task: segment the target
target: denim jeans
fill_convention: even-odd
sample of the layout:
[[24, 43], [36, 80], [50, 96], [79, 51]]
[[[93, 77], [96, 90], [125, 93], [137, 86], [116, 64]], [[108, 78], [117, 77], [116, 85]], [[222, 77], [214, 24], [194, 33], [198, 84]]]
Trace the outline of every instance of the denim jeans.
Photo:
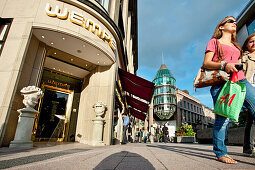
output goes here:
[[125, 143], [123, 144], [127, 143], [127, 138], [126, 133], [128, 126], [129, 125], [124, 125], [123, 128], [123, 138], [122, 143]]
[[[224, 142], [225, 141], [226, 129], [229, 122], [229, 118], [224, 117], [216, 114], [215, 117], [215, 122], [213, 126], [213, 150], [216, 155], [217, 158], [221, 157], [227, 154], [227, 149]], [[249, 111], [249, 112], [253, 118], [254, 121], [255, 119], [255, 87], [254, 87], [245, 79], [238, 81], [246, 84], [246, 94], [245, 98], [244, 105]], [[223, 86], [224, 85], [219, 85], [215, 86], [212, 86], [210, 90], [213, 100], [214, 106], [216, 102], [219, 94]]]

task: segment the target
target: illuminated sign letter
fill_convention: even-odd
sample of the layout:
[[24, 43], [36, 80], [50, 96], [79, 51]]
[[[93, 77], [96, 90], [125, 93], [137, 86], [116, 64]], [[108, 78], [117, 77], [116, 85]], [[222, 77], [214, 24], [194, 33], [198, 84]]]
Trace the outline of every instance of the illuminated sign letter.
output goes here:
[[52, 8], [48, 2], [46, 5], [45, 11], [46, 10], [47, 15], [50, 16], [54, 17], [57, 16], [57, 12], [59, 11], [59, 7], [57, 6], [55, 7], [55, 11], [52, 11], [51, 12]]
[[97, 24], [94, 23], [92, 28], [92, 32], [95, 32], [97, 28], [98, 32], [97, 30], [97, 35], [100, 37], [102, 31], [101, 27]]
[[73, 10], [70, 16], [70, 18], [71, 22], [72, 22], [81, 26], [83, 25], [83, 20], [84, 22], [83, 15], [78, 13], [74, 11]]
[[93, 25], [93, 21], [91, 19], [87, 19], [86, 21], [85, 28], [88, 28], [86, 29], [91, 30], [89, 29], [90, 25]]
[[110, 36], [104, 29], [101, 36], [102, 39], [110, 40]]
[[66, 7], [65, 9], [64, 9], [62, 14], [61, 15], [60, 10], [58, 11], [57, 16], [58, 18], [63, 19], [67, 19], [68, 15], [68, 12]]
[[114, 50], [117, 48], [116, 41], [112, 38], [111, 38], [109, 43], [110, 47]]

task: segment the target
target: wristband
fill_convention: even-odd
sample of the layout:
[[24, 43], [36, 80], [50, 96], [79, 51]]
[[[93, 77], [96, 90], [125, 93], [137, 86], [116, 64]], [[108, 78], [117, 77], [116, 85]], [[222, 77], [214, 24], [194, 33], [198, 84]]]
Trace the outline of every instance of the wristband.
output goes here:
[[221, 65], [220, 69], [223, 70], [225, 70], [225, 67], [228, 63], [225, 61], [221, 61]]

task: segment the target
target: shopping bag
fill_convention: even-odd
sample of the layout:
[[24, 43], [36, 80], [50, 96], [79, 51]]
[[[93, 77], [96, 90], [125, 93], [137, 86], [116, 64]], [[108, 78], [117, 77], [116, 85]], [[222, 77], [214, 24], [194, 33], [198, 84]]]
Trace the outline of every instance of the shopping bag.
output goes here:
[[231, 119], [236, 122], [238, 122], [239, 115], [244, 102], [245, 97], [246, 93], [246, 87], [245, 83], [240, 82], [236, 82], [237, 78], [237, 73], [234, 72], [232, 76], [232, 79], [227, 81], [224, 85], [217, 99], [213, 112], [219, 115], [230, 118]]

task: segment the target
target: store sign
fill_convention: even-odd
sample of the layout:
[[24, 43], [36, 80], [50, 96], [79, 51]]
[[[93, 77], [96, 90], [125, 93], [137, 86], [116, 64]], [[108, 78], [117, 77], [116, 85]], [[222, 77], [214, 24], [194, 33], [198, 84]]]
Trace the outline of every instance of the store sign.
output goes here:
[[68, 89], [70, 88], [70, 85], [62, 83], [52, 80], [49, 80], [45, 83], [47, 84], [54, 85], [54, 86]]
[[46, 6], [45, 10], [47, 15], [51, 17], [56, 17], [60, 19], [64, 20], [69, 18], [71, 22], [83, 27], [89, 31], [90, 31], [95, 34], [100, 38], [107, 41], [108, 42], [110, 47], [114, 50], [116, 49], [117, 45], [116, 46], [116, 41], [110, 35], [110, 34], [103, 29], [102, 28], [99, 24], [95, 23], [93, 20], [89, 19], [83, 17], [83, 15], [74, 11], [69, 12], [67, 8], [63, 9], [65, 10], [60, 10], [59, 6], [56, 6], [54, 11], [49, 3], [47, 3]]

